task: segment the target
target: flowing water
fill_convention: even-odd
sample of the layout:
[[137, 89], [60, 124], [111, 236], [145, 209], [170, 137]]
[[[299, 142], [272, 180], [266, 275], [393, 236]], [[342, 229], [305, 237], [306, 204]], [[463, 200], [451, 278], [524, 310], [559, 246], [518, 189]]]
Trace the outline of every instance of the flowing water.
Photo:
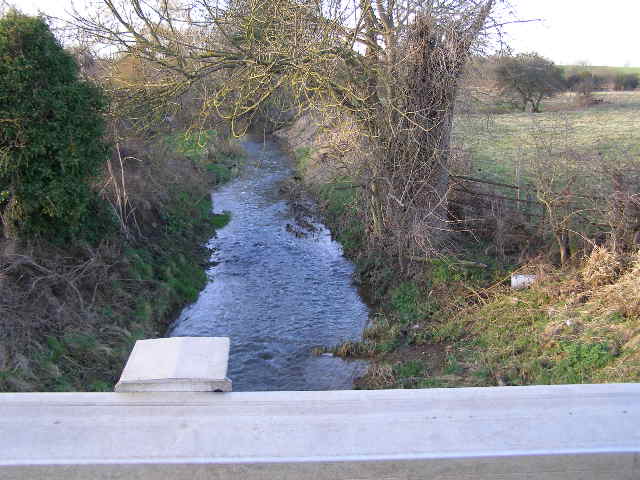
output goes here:
[[210, 280], [196, 302], [184, 310], [170, 331], [170, 336], [228, 336], [231, 340], [229, 374], [235, 391], [284, 390], [327, 390], [352, 388], [354, 378], [366, 369], [365, 362], [344, 360], [326, 355], [317, 357], [311, 353], [312, 347], [334, 345], [344, 341], [360, 339], [368, 317], [368, 310], [352, 283], [353, 265], [343, 257], [340, 245], [332, 240], [328, 229], [314, 221], [315, 231], [300, 234], [288, 203], [280, 192], [281, 181], [292, 174], [287, 158], [274, 143], [249, 139], [243, 143], [248, 156], [247, 165], [241, 176], [213, 193], [214, 211], [231, 211], [231, 221], [210, 241], [214, 251], [212, 260], [217, 264], [208, 271]]

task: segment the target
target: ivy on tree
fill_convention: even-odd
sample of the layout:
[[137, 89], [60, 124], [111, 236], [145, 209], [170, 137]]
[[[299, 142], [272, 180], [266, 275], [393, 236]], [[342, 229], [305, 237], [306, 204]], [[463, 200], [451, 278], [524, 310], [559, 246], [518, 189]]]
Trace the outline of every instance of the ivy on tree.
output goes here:
[[23, 15], [11, 10], [0, 21], [0, 211], [5, 236], [25, 235], [53, 240], [67, 240], [84, 234], [98, 225], [96, 211], [101, 210], [98, 198], [90, 185], [100, 172], [109, 150], [102, 140], [104, 129], [103, 113], [107, 105], [106, 98], [97, 87], [79, 78], [77, 65], [73, 57], [65, 51], [42, 19]]

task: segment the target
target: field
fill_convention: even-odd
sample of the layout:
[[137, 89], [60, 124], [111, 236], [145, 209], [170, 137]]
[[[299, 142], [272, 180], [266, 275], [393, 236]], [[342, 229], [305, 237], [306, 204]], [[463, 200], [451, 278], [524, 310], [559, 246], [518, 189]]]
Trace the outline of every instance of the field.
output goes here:
[[537, 151], [544, 146], [573, 151], [583, 156], [600, 155], [606, 160], [612, 160], [617, 157], [637, 157], [640, 153], [640, 92], [603, 92], [595, 94], [595, 99], [603, 101], [587, 108], [575, 107], [575, 97], [571, 94], [564, 94], [543, 103], [543, 112], [538, 114], [524, 113], [489, 114], [459, 116], [456, 121], [455, 142], [467, 152], [471, 159], [471, 175], [491, 180], [514, 184], [520, 183], [527, 179]]
[[623, 74], [640, 74], [640, 67], [621, 67], [599, 66], [586, 66], [586, 67], [575, 65], [561, 65], [560, 67], [564, 69], [565, 72], [577, 71], [581, 71], [586, 70], [591, 72], [596, 75], [606, 76], [610, 75]]

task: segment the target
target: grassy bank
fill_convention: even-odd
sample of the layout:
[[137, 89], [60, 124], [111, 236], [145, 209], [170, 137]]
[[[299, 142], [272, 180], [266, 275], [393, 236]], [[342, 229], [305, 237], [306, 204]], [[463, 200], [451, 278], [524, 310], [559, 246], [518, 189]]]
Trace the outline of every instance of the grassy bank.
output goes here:
[[183, 306], [195, 300], [206, 282], [205, 270], [210, 252], [202, 245], [229, 220], [229, 213], [212, 214], [210, 188], [231, 178], [237, 168], [241, 152], [237, 146], [217, 138], [212, 131], [194, 141], [194, 136], [177, 133], [157, 142], [132, 142], [122, 149], [121, 163], [113, 161], [104, 179], [103, 195], [113, 208], [114, 217], [120, 228], [93, 245], [83, 244], [69, 246], [53, 245], [42, 242], [4, 242], [2, 246], [0, 282], [3, 294], [0, 304], [0, 391], [111, 391], [136, 340], [163, 336], [168, 326]]
[[[357, 268], [357, 276], [374, 308], [371, 323], [361, 342], [326, 347], [340, 356], [370, 359], [369, 372], [357, 383], [360, 388], [414, 388], [640, 381], [640, 310], [639, 257], [631, 251], [619, 255], [599, 246], [586, 255], [577, 254], [562, 268], [553, 264], [548, 244], [522, 264], [515, 255], [497, 256], [486, 238], [461, 233], [454, 235], [453, 246], [437, 257], [400, 263], [394, 255], [368, 244], [356, 200], [361, 190], [349, 187], [358, 182], [341, 174], [332, 176], [325, 173], [332, 165], [319, 163], [318, 146], [296, 145], [294, 151], [300, 175], [319, 200], [326, 222]], [[588, 109], [577, 110], [568, 102], [560, 113], [562, 99], [555, 99], [555, 111], [537, 115], [519, 114], [459, 118], [456, 131], [458, 143], [467, 142], [468, 165], [475, 167], [475, 175], [503, 182], [514, 182], [515, 167], [524, 150], [531, 147], [528, 157], [536, 153], [535, 132], [551, 131], [562, 137], [566, 145], [590, 158], [595, 150], [616, 161], [621, 153], [637, 158], [640, 141], [634, 128], [638, 121], [637, 94], [607, 94], [608, 102]], [[511, 290], [510, 277], [513, 272], [536, 274], [538, 282], [526, 290]], [[519, 176], [523, 184], [529, 173], [521, 162]], [[479, 123], [484, 122], [486, 136], [478, 135]], [[596, 178], [593, 165], [583, 172]], [[558, 132], [557, 125], [562, 121], [565, 128]], [[294, 129], [294, 141], [301, 133]]]
[[[364, 242], [361, 230], [355, 229], [343, 191], [325, 187], [318, 192], [328, 213], [326, 219], [336, 236], [346, 247], [347, 254], [356, 262], [359, 279], [374, 305], [374, 315], [362, 341], [328, 348], [339, 356], [369, 359], [372, 363], [368, 373], [358, 383], [359, 388], [414, 388], [615, 382], [640, 381], [640, 311], [638, 301], [640, 290], [640, 257], [615, 256], [602, 249], [562, 270], [543, 262], [522, 267], [503, 265], [470, 244], [456, 252], [413, 265], [402, 273], [394, 259], [382, 252], [369, 251], [365, 254], [361, 246]], [[510, 274], [515, 271], [537, 274], [540, 281], [526, 290], [512, 290], [509, 286]]]

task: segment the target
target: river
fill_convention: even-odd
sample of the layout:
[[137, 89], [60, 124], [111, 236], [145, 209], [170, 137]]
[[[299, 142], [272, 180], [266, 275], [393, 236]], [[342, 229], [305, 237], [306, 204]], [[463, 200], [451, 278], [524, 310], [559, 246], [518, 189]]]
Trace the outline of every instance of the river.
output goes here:
[[299, 229], [286, 198], [280, 193], [282, 181], [293, 174], [288, 158], [274, 142], [249, 138], [243, 142], [247, 155], [247, 163], [240, 176], [213, 192], [214, 212], [231, 211], [231, 221], [211, 239], [214, 266], [208, 272], [209, 282], [195, 303], [185, 308], [170, 330], [170, 336], [229, 336], [231, 341], [229, 373], [235, 391], [296, 390], [332, 390], [352, 388], [354, 379], [367, 368], [364, 361], [348, 361], [326, 355], [318, 356], [311, 354], [314, 347], [335, 345], [348, 340], [359, 340], [368, 318], [368, 310], [352, 282], [354, 267], [343, 255], [341, 246], [331, 238], [330, 232], [317, 221], [311, 222], [316, 231]]

